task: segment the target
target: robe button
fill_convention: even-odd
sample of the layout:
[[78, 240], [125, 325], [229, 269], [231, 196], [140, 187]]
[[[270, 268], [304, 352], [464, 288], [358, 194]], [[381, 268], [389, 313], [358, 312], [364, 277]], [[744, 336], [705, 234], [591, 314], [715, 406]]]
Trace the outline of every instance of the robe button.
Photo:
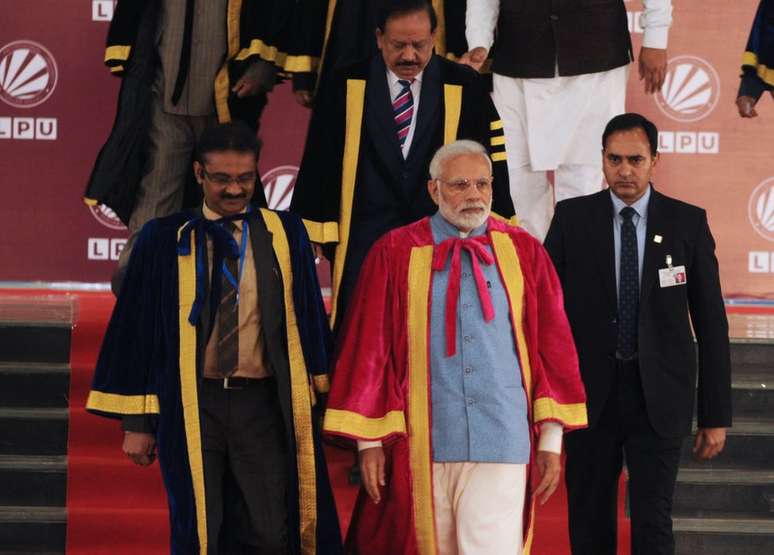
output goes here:
[[464, 369], [465, 374], [471, 374], [472, 372], [472, 368], [468, 367]]

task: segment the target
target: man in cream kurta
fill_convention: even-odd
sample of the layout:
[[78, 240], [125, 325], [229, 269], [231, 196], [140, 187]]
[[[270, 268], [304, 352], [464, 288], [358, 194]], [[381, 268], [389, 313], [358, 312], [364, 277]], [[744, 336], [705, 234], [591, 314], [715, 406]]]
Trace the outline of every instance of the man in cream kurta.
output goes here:
[[[470, 50], [461, 61], [479, 69], [489, 55], [493, 60], [493, 100], [504, 123], [511, 192], [521, 225], [540, 240], [544, 238], [553, 213], [553, 202], [598, 191], [603, 183], [598, 140], [607, 121], [625, 110], [628, 64], [633, 60], [624, 0], [605, 0], [591, 4], [583, 0], [572, 2], [550, 2], [542, 0], [467, 0], [466, 35]], [[639, 58], [639, 73], [648, 94], [661, 89], [666, 69], [666, 50], [671, 19], [671, 0], [643, 0], [644, 10], [640, 22], [645, 34]], [[550, 184], [548, 171], [554, 171], [554, 189]]]

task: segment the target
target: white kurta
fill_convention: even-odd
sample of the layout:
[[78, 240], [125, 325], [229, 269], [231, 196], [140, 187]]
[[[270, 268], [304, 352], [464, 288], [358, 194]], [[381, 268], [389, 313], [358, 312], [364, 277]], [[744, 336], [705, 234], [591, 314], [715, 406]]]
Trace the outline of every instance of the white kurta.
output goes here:
[[[532, 171], [556, 170], [559, 165], [600, 165], [600, 139], [605, 125], [612, 117], [625, 111], [625, 98], [628, 73], [625, 66], [608, 71], [569, 77], [556, 75], [553, 79], [519, 79], [495, 74], [493, 100], [506, 125], [506, 132], [509, 166], [517, 167], [529, 165]], [[466, 16], [466, 37], [470, 48], [483, 47], [489, 50], [493, 42], [499, 11], [500, 0], [468, 0]], [[645, 33], [643, 46], [666, 49], [669, 26], [671, 22], [671, 0], [642, 0], [645, 8], [641, 21]]]

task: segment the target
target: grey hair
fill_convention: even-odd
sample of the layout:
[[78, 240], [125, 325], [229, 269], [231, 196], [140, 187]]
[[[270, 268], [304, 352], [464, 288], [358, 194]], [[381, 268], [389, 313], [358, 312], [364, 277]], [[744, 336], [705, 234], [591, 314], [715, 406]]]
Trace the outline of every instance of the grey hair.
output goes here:
[[430, 163], [429, 172], [432, 180], [436, 180], [440, 178], [444, 163], [448, 160], [463, 155], [478, 154], [484, 157], [488, 163], [490, 174], [492, 171], [492, 162], [486, 148], [478, 142], [470, 140], [458, 140], [443, 146], [436, 151]]

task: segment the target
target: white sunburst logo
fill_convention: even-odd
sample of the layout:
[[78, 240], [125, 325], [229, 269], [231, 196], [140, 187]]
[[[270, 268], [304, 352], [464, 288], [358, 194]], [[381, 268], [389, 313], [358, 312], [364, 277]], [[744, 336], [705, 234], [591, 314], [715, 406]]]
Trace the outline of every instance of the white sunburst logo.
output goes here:
[[664, 83], [658, 94], [654, 95], [656, 103], [665, 115], [679, 122], [692, 122], [700, 120], [708, 116], [714, 109], [718, 102], [720, 93], [720, 79], [714, 67], [703, 59], [695, 56], [683, 55], [674, 58], [669, 61]]
[[268, 207], [274, 210], [285, 210], [289, 209], [292, 196], [299, 168], [291, 165], [283, 165], [272, 169], [261, 177]]
[[89, 210], [97, 221], [106, 227], [116, 230], [126, 230], [127, 228], [112, 209], [104, 205], [97, 205], [89, 206]]
[[753, 191], [748, 204], [748, 216], [755, 231], [763, 237], [774, 242], [774, 176], [760, 183]]
[[58, 76], [57, 66], [53, 56], [47, 49], [38, 43], [26, 40], [20, 40], [9, 43], [0, 49], [0, 100], [16, 108], [29, 108], [40, 105], [50, 97], [56, 87]]

